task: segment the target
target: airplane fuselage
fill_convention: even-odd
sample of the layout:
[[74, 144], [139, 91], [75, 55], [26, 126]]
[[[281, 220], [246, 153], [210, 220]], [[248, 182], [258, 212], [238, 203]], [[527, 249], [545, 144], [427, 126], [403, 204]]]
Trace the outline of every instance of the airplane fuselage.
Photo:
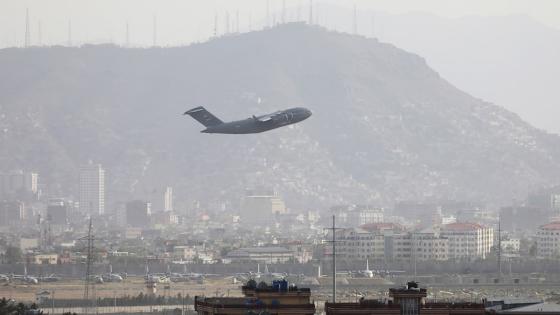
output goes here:
[[307, 108], [298, 107], [256, 117], [255, 116], [246, 119], [228, 122], [223, 122], [205, 126], [208, 127], [200, 132], [204, 133], [235, 134], [244, 134], [259, 133], [300, 122], [310, 117], [312, 113]]

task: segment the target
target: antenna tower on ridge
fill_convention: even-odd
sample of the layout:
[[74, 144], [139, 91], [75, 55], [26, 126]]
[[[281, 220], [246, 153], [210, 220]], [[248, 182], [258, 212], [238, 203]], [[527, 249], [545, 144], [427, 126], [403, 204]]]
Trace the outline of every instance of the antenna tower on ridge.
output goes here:
[[30, 37], [29, 20], [29, 11], [30, 10], [26, 9], [26, 13], [25, 28], [25, 40], [24, 44], [26, 48], [30, 46]]

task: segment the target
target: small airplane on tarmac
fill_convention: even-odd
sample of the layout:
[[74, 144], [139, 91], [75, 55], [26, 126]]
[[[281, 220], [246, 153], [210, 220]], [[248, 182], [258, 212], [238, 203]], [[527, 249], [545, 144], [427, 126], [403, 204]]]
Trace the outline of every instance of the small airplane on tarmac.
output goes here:
[[204, 281], [205, 278], [210, 277], [217, 277], [222, 276], [218, 274], [200, 273], [189, 272], [188, 273], [186, 264], [182, 264], [183, 266], [183, 273], [178, 273], [172, 272], [171, 273], [170, 268], [169, 264], [168, 267], [167, 274], [172, 282], [179, 282], [196, 281], [201, 282], [199, 281]]
[[9, 276], [4, 274], [0, 274], [0, 282], [8, 282], [10, 281], [10, 277]]
[[374, 277], [374, 273], [373, 271], [369, 269], [369, 261], [370, 260], [366, 259], [366, 269], [364, 270], [360, 270], [355, 273], [355, 276], [361, 278], [372, 278]]
[[[244, 279], [258, 279], [262, 278], [269, 279], [283, 279], [290, 276], [294, 276], [287, 273], [274, 272], [270, 272], [267, 264], [265, 262], [265, 268], [264, 272], [260, 272], [260, 265], [258, 262], [257, 266], [257, 270], [256, 272], [250, 271], [246, 273], [238, 273], [233, 276], [238, 277]], [[293, 275], [296, 276], [302, 276], [300, 275]]]
[[47, 276], [43, 276], [38, 278], [39, 282], [56, 282], [60, 280], [62, 278], [58, 276], [55, 275], [55, 274], [51, 274]]
[[29, 276], [27, 273], [27, 266], [24, 266], [24, 274], [22, 275], [11, 274], [10, 276], [10, 280], [13, 281], [19, 281], [28, 284], [38, 284], [39, 282], [38, 278], [33, 276]]
[[109, 265], [109, 271], [107, 274], [101, 275], [101, 277], [103, 280], [103, 282], [121, 282], [124, 280], [122, 276], [119, 274], [113, 273], [112, 270], [112, 265]]
[[144, 279], [146, 282], [155, 283], [168, 283], [170, 282], [170, 278], [167, 274], [163, 274], [155, 273], [153, 274], [149, 272], [149, 266], [146, 264], [145, 268], [146, 272]]

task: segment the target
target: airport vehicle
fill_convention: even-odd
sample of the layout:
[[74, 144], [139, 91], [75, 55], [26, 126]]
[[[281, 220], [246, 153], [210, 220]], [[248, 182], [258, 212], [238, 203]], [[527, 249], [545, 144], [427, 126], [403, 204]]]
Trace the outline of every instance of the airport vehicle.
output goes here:
[[41, 282], [56, 282], [60, 280], [61, 278], [61, 277], [54, 274], [50, 274], [50, 275], [40, 277], [37, 279]]
[[228, 122], [224, 122], [209, 112], [204, 107], [200, 106], [192, 109], [185, 112], [184, 115], [189, 115], [205, 126], [207, 128], [201, 131], [203, 133], [236, 134], [244, 134], [259, 133], [281, 127], [300, 122], [308, 118], [312, 115], [311, 111], [305, 108], [298, 107], [276, 112], [270, 114], [259, 116], [255, 116], [245, 119]]

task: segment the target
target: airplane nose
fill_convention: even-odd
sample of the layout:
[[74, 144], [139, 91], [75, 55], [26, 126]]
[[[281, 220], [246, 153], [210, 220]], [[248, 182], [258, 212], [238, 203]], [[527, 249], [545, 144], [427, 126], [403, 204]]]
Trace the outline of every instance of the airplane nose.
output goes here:
[[308, 108], [307, 110], [306, 108], [305, 113], [306, 118], [310, 117], [312, 114], [312, 113]]

